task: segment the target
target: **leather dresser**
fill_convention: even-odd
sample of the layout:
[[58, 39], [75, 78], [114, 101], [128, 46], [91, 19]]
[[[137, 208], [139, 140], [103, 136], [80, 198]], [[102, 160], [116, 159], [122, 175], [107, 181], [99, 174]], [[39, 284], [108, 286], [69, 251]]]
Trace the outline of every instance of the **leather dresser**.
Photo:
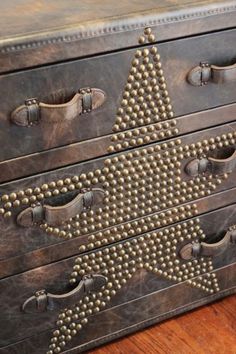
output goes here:
[[156, 0], [117, 1], [73, 0], [61, 1], [14, 0], [0, 3], [1, 19], [0, 54], [0, 289], [0, 354], [35, 354], [78, 353], [149, 325], [236, 292], [236, 1]]

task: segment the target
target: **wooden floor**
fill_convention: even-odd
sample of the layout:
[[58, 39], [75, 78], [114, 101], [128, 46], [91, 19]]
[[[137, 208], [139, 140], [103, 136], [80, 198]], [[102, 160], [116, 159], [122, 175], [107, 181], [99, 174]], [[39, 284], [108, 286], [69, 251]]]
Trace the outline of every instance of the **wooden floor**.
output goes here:
[[111, 343], [89, 352], [91, 354], [153, 354], [151, 353], [160, 354], [236, 354], [236, 295], [235, 295], [209, 305], [151, 327], [147, 329]]

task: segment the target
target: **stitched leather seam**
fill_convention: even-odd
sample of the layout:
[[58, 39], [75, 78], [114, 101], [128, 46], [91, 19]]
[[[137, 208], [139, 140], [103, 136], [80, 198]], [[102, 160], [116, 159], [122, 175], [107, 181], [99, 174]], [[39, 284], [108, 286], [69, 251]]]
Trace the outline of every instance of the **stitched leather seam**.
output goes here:
[[155, 20], [155, 19], [135, 24], [122, 25], [120, 26], [105, 27], [96, 31], [81, 32], [68, 35], [50, 38], [32, 42], [19, 44], [3, 47], [0, 51], [0, 53], [4, 54], [17, 51], [39, 48], [39, 47], [50, 44], [56, 44], [64, 42], [71, 42], [79, 40], [87, 39], [103, 35], [140, 29], [145, 27], [171, 23], [203, 17], [211, 15], [215, 15], [222, 14], [227, 12], [236, 11], [236, 4], [231, 6], [207, 10], [205, 11], [199, 11], [191, 13], [176, 15]]

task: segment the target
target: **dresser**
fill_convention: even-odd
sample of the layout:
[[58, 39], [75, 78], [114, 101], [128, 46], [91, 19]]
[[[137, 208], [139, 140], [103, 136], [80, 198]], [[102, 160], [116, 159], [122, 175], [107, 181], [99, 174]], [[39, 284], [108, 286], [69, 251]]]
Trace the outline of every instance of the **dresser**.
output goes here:
[[0, 53], [0, 294], [0, 354], [77, 354], [137, 330], [236, 292], [236, 1], [197, 0], [119, 0], [80, 0], [14, 0], [0, 3], [1, 18]]

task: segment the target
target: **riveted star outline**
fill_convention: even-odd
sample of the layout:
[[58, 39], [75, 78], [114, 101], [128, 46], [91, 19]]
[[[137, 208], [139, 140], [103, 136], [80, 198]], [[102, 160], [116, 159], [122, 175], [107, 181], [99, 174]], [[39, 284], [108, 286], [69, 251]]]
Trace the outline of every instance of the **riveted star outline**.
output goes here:
[[58, 328], [53, 334], [48, 354], [55, 353], [60, 353], [61, 349], [89, 322], [89, 316], [95, 314], [103, 309], [119, 291], [132, 277], [136, 272], [142, 269], [163, 277], [176, 283], [185, 281], [188, 284], [204, 291], [210, 294], [219, 291], [219, 287], [216, 275], [212, 272], [213, 268], [212, 261], [209, 259], [201, 258], [188, 261], [180, 260], [178, 252], [178, 244], [188, 242], [195, 240], [203, 240], [205, 236], [201, 228], [199, 219], [195, 218], [157, 231], [147, 233], [125, 241], [121, 243], [116, 244], [79, 256], [76, 260], [70, 279], [79, 281], [84, 274], [101, 274], [107, 277], [107, 283], [99, 292], [89, 294], [79, 301], [79, 303], [70, 309], [66, 309], [60, 313], [57, 323]]
[[[71, 284], [78, 283], [84, 274], [101, 274], [107, 277], [107, 283], [99, 292], [89, 294], [82, 299], [74, 306], [61, 312], [58, 318], [57, 327], [52, 336], [48, 354], [60, 353], [64, 348], [89, 320], [89, 316], [102, 310], [137, 271], [143, 269], [177, 283], [182, 282], [211, 294], [219, 291], [219, 286], [211, 259], [201, 257], [187, 261], [179, 258], [179, 246], [188, 242], [204, 240], [206, 236], [201, 228], [199, 218], [186, 219], [198, 214], [196, 205], [177, 205], [188, 201], [185, 195], [189, 194], [195, 198], [212, 193], [215, 189], [227, 176], [220, 178], [201, 176], [189, 181], [183, 181], [180, 176], [181, 159], [204, 152], [204, 143], [197, 146], [182, 146], [181, 138], [168, 143], [160, 144], [155, 147], [141, 149], [140, 155], [130, 152], [127, 160], [112, 157], [106, 160], [105, 167], [111, 175], [111, 180], [115, 181], [114, 177], [121, 178], [121, 184], [111, 184], [105, 179], [106, 197], [108, 203], [118, 187], [120, 191], [120, 198], [116, 196], [113, 200], [119, 208], [120, 201], [123, 208], [122, 193], [130, 191], [130, 172], [135, 175], [136, 189], [139, 193], [139, 197], [134, 193], [137, 203], [155, 214], [143, 216], [139, 220], [123, 220], [124, 225], [116, 225], [110, 228], [114, 233], [101, 229], [89, 236], [90, 243], [79, 251], [93, 250], [76, 258], [70, 280]], [[117, 114], [112, 142], [107, 151], [114, 152], [158, 140], [156, 130], [163, 133], [158, 138], [175, 136], [178, 132], [175, 122], [172, 127], [176, 130], [168, 131], [172, 124], [164, 125], [158, 122], [161, 116], [164, 121], [173, 117], [172, 109], [166, 88], [163, 74], [159, 72], [161, 80], [153, 81], [153, 85], [159, 85], [147, 100], [139, 100], [139, 104], [147, 103], [144, 107], [144, 114], [138, 115], [138, 106], [136, 100], [131, 96], [132, 89], [139, 89], [133, 78], [139, 72], [138, 68], [142, 64], [141, 72], [145, 73], [144, 68], [151, 62], [147, 59], [141, 64], [134, 59], [123, 97], [123, 100]], [[150, 29], [145, 29], [145, 35], [140, 38], [140, 44], [144, 44], [147, 38], [149, 42], [156, 42]], [[159, 100], [152, 108], [157, 108], [156, 115], [145, 115], [145, 110], [150, 109], [148, 102], [155, 102]], [[134, 58], [148, 58], [150, 53], [143, 49]], [[154, 125], [157, 129], [150, 128], [150, 131], [138, 127], [144, 124]], [[168, 211], [159, 213], [158, 203], [164, 207], [173, 207]], [[156, 56], [160, 71], [159, 56], [156, 49], [152, 49], [151, 54]], [[137, 126], [137, 130], [133, 136], [126, 129]], [[154, 210], [150, 201], [156, 190]], [[149, 77], [150, 81], [159, 75], [153, 73]], [[142, 167], [142, 163], [150, 170], [148, 174]], [[107, 243], [123, 240], [107, 247]], [[148, 80], [144, 77], [139, 75], [138, 80]], [[128, 165], [131, 170], [122, 174]], [[153, 66], [149, 64], [149, 69], [153, 71]], [[129, 100], [131, 100], [132, 109], [130, 109]], [[177, 203], [171, 204], [175, 198]], [[166, 169], [167, 164], [172, 167]], [[95, 250], [98, 246], [105, 246]], [[153, 94], [158, 92], [157, 97]], [[154, 172], [158, 169], [159, 174]], [[166, 193], [161, 192], [164, 188]], [[102, 242], [105, 238], [107, 242]]]

